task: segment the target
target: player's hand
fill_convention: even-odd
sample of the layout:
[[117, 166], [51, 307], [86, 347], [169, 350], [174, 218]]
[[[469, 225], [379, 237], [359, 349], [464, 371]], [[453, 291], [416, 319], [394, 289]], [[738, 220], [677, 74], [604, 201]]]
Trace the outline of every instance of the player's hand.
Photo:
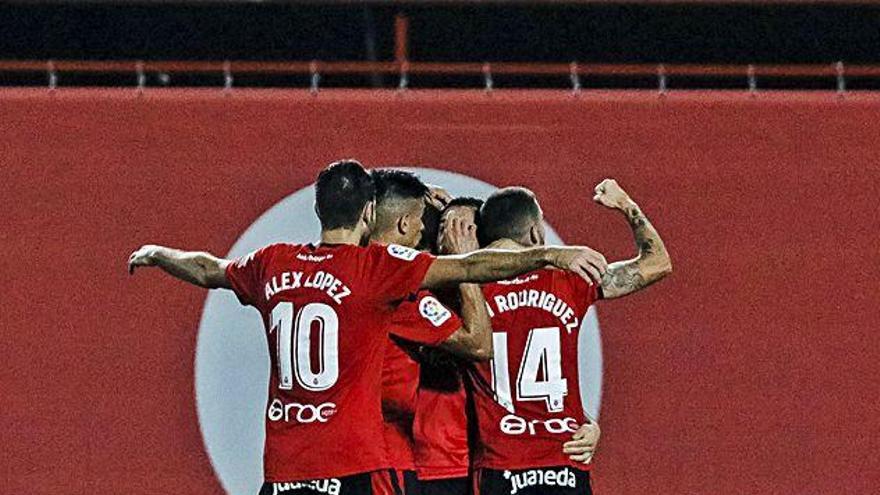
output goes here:
[[599, 439], [601, 432], [598, 424], [594, 421], [590, 421], [580, 426], [570, 441], [564, 443], [563, 448], [563, 452], [568, 455], [571, 460], [585, 464], [589, 464], [592, 460], [597, 448]]
[[135, 269], [138, 267], [147, 266], [154, 266], [156, 263], [155, 254], [157, 250], [158, 246], [152, 245], [144, 245], [130, 255], [128, 262], [128, 269], [130, 274], [133, 274]]
[[583, 246], [576, 246], [574, 247], [555, 247], [549, 248], [551, 251], [550, 262], [553, 266], [576, 273], [586, 280], [591, 285], [594, 283], [601, 283], [601, 280], [607, 269], [607, 261], [602, 254], [590, 248]]
[[605, 179], [595, 187], [593, 200], [598, 203], [609, 208], [621, 210], [634, 203], [630, 197], [619, 185], [615, 179]]
[[438, 248], [441, 254], [465, 254], [479, 249], [479, 245], [476, 234], [477, 228], [473, 222], [465, 219], [463, 215], [450, 211], [444, 219], [438, 239]]
[[443, 210], [448, 203], [453, 199], [452, 195], [443, 187], [429, 184], [427, 184], [428, 191], [425, 197], [426, 202], [439, 210]]

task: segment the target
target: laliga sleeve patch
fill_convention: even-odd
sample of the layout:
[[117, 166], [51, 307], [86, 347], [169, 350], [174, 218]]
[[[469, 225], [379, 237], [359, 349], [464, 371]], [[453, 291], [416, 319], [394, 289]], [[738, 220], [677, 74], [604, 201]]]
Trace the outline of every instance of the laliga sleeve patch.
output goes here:
[[452, 317], [452, 313], [435, 298], [431, 296], [426, 296], [419, 301], [419, 310], [421, 315], [436, 327], [440, 327], [444, 323]]
[[399, 259], [406, 261], [412, 261], [418, 256], [419, 252], [413, 249], [405, 247], [400, 245], [394, 244], [389, 244], [387, 248], [388, 253], [392, 256]]

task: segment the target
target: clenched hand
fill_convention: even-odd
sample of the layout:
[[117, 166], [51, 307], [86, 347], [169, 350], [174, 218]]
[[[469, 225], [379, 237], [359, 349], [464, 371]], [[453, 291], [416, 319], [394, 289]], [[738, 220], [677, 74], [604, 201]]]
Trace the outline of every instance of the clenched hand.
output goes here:
[[612, 179], [605, 179], [595, 187], [593, 200], [598, 203], [609, 208], [622, 210], [633, 203], [628, 194], [620, 187], [616, 180]]
[[138, 267], [147, 266], [154, 266], [156, 263], [154, 256], [158, 246], [152, 245], [144, 245], [130, 255], [128, 262], [128, 269], [130, 274], [133, 274], [135, 269]]

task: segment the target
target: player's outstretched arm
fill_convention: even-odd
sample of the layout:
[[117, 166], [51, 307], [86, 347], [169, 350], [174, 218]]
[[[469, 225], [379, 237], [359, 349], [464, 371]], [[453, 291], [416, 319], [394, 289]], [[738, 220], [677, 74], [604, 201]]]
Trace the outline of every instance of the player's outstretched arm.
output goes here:
[[145, 245], [131, 254], [128, 263], [129, 272], [133, 273], [137, 267], [157, 266], [174, 277], [198, 286], [211, 289], [218, 288], [232, 288], [226, 277], [225, 270], [230, 261], [216, 257], [206, 252], [188, 252], [162, 246], [152, 245]]
[[[459, 286], [461, 305], [460, 311], [462, 326], [445, 340], [440, 347], [463, 358], [482, 361], [491, 359], [493, 355], [492, 326], [485, 299], [479, 284], [462, 284]], [[479, 249], [476, 233], [476, 225], [457, 216], [453, 212], [445, 222], [439, 237], [440, 252], [460, 254], [471, 252]]]
[[672, 272], [672, 263], [661, 237], [639, 207], [613, 179], [604, 179], [595, 189], [594, 201], [607, 207], [622, 212], [631, 226], [638, 251], [638, 257], [629, 260], [614, 262], [608, 265], [608, 269], [601, 280], [602, 296], [607, 299], [621, 297], [640, 290], [660, 280]]
[[422, 284], [422, 288], [434, 288], [445, 287], [463, 283], [487, 283], [512, 278], [527, 272], [548, 266], [552, 266], [577, 273], [589, 283], [599, 283], [607, 267], [604, 256], [588, 247], [537, 247], [517, 251], [492, 249], [484, 249], [465, 255], [441, 256], [436, 259], [426, 274]]

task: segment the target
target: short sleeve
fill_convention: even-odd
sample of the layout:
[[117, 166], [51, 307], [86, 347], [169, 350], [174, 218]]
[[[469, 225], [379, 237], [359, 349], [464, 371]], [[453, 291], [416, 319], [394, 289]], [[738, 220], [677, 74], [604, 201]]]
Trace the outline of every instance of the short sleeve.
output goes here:
[[376, 297], [388, 303], [399, 301], [418, 291], [427, 272], [435, 259], [432, 255], [398, 245], [393, 244], [387, 245], [376, 245], [370, 247], [369, 263], [368, 267], [371, 290]]
[[564, 271], [558, 271], [557, 273], [564, 278], [564, 283], [571, 288], [573, 302], [576, 306], [580, 315], [585, 314], [590, 306], [601, 298], [600, 287], [598, 284], [589, 284], [580, 276], [572, 272]]
[[463, 325], [460, 318], [451, 310], [440, 302], [434, 295], [427, 291], [420, 291], [419, 293], [408, 298], [398, 306], [393, 316], [389, 332], [394, 335], [422, 344], [434, 346], [438, 345], [447, 339]]
[[262, 281], [266, 266], [273, 252], [277, 249], [278, 245], [270, 245], [252, 252], [248, 254], [232, 260], [226, 268], [226, 278], [241, 304], [255, 306], [260, 299], [263, 291]]

